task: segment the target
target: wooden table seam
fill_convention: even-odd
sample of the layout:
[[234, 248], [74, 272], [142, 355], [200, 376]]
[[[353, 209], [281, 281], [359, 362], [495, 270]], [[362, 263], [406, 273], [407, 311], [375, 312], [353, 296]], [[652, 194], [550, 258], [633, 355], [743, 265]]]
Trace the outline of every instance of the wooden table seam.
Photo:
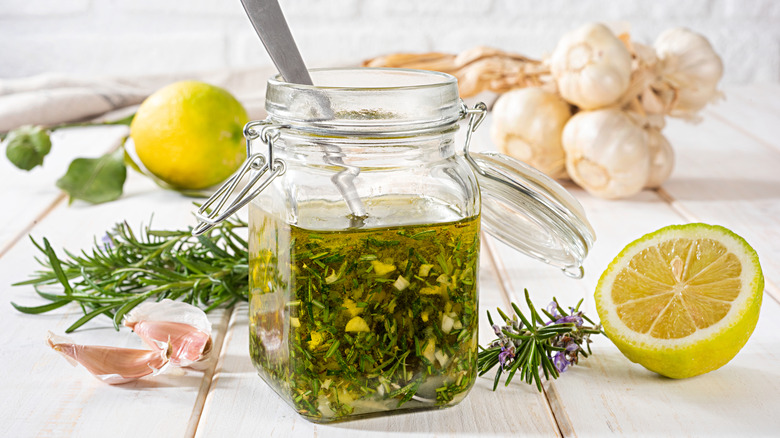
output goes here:
[[780, 150], [775, 146], [748, 130], [735, 123], [727, 117], [717, 112], [717, 110], [709, 109], [704, 111], [710, 116], [751, 139], [774, 152], [775, 153], [780, 153]]
[[49, 205], [45, 208], [27, 225], [23, 228], [13, 237], [8, 241], [4, 247], [0, 248], [0, 259], [14, 247], [25, 235], [29, 235], [38, 223], [45, 219], [51, 212], [55, 210], [60, 203], [66, 198], [66, 194], [64, 192], [60, 192]]
[[[510, 303], [510, 295], [509, 291], [510, 283], [508, 274], [502, 260], [498, 256], [498, 254], [490, 237], [483, 233], [483, 241], [490, 261], [498, 279], [499, 289], [502, 293], [505, 306], [509, 307]], [[548, 415], [548, 419], [551, 423], [558, 436], [562, 438], [565, 436], [563, 430], [571, 430], [573, 433], [573, 428], [568, 420], [568, 416], [564, 410], [556, 415], [556, 412], [545, 390], [539, 396], [543, 399], [545, 408]]]

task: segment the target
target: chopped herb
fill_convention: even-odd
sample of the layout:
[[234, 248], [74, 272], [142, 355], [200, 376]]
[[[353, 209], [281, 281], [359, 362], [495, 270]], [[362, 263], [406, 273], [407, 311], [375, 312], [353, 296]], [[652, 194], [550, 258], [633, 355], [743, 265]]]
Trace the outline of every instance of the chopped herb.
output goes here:
[[479, 217], [473, 217], [456, 222], [373, 229], [358, 228], [341, 231], [312, 231], [294, 226], [281, 226], [266, 218], [253, 225], [250, 234], [250, 354], [261, 375], [303, 415], [318, 421], [332, 421], [377, 410], [378, 405], [388, 409], [446, 405], [461, 399], [473, 384], [477, 373], [477, 283], [479, 239]]

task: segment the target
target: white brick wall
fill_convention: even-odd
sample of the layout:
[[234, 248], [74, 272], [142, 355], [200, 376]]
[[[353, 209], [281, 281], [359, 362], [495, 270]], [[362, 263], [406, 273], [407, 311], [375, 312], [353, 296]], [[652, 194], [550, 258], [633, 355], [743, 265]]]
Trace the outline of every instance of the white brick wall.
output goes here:
[[[587, 21], [629, 22], [635, 38], [649, 43], [667, 27], [686, 26], [707, 35], [723, 58], [726, 66], [725, 83], [780, 82], [780, 0], [664, 0], [644, 1], [586, 0], [280, 0], [304, 56], [310, 66], [355, 63], [364, 58], [395, 51], [460, 51], [482, 43], [538, 57], [552, 50], [562, 33]], [[114, 75], [206, 70], [271, 64], [242, 10], [239, 0], [0, 0], [0, 78], [17, 77], [52, 71], [88, 75]]]

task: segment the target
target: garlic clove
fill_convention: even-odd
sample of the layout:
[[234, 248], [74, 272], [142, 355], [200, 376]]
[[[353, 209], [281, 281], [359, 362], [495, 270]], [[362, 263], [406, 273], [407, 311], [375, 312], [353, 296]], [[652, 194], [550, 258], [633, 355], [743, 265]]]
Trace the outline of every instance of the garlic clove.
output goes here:
[[131, 382], [148, 375], [156, 375], [162, 373], [168, 365], [171, 352], [170, 346], [166, 345], [160, 346], [152, 350], [144, 350], [113, 347], [75, 344], [68, 338], [57, 336], [50, 332], [47, 341], [51, 348], [63, 355], [74, 366], [80, 364], [101, 381], [112, 385]]
[[212, 344], [211, 332], [212, 328], [205, 313], [201, 309], [186, 303], [165, 299], [159, 302], [150, 302], [139, 305], [125, 316], [124, 324], [130, 328], [143, 339], [146, 344], [152, 346], [160, 342], [171, 343], [171, 363], [176, 366], [191, 366], [198, 362], [207, 361], [211, 352]]
[[559, 92], [565, 100], [585, 110], [600, 108], [614, 103], [622, 96], [629, 86], [631, 74], [632, 57], [622, 41], [618, 38], [603, 24], [590, 23], [563, 35], [550, 58], [551, 73], [557, 84]]
[[672, 101], [670, 115], [677, 117], [692, 118], [707, 104], [719, 98], [721, 94], [717, 89], [717, 85], [723, 75], [723, 64], [721, 59], [707, 39], [703, 36], [685, 28], [673, 28], [662, 33], [655, 42], [654, 47], [662, 64], [661, 81], [670, 85], [675, 90], [675, 95]]
[[525, 162], [553, 178], [561, 178], [566, 176], [564, 151], [561, 142], [563, 128], [571, 115], [570, 106], [555, 94], [534, 87], [513, 90], [501, 95], [494, 105], [490, 135], [500, 152]]
[[161, 321], [176, 322], [188, 324], [206, 333], [211, 334], [212, 329], [211, 324], [206, 315], [201, 309], [188, 303], [168, 299], [164, 299], [158, 302], [146, 302], [137, 306], [125, 315], [124, 321], [125, 325], [131, 324], [142, 320], [153, 321]]
[[674, 152], [672, 146], [659, 130], [652, 127], [645, 128], [647, 135], [647, 143], [650, 155], [650, 167], [648, 179], [645, 185], [648, 188], [655, 188], [659, 187], [668, 179], [672, 172], [674, 165]]
[[566, 167], [570, 177], [579, 185], [593, 195], [609, 199], [628, 197], [640, 192], [647, 181], [650, 168], [650, 153], [647, 145], [646, 132], [623, 111], [613, 108], [590, 111], [582, 111], [572, 117], [566, 125], [563, 132], [563, 145], [566, 155]]
[[179, 367], [188, 366], [195, 362], [207, 359], [211, 351], [212, 340], [210, 335], [188, 324], [165, 321], [151, 321], [144, 320], [134, 323], [125, 323], [148, 345], [153, 346], [158, 342], [168, 342], [171, 346], [171, 354], [170, 358], [171, 364]]

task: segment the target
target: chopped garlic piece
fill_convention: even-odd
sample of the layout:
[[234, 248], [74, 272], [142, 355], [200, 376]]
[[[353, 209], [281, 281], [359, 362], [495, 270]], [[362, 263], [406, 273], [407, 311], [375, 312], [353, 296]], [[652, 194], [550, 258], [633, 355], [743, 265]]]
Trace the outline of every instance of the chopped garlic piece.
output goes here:
[[373, 267], [375, 273], [380, 276], [383, 276], [395, 270], [396, 269], [395, 265], [383, 263], [374, 259], [371, 263]]
[[393, 285], [397, 290], [402, 291], [407, 288], [410, 284], [408, 280], [406, 280], [403, 276], [399, 276], [397, 280], [395, 281]]
[[364, 307], [358, 307], [356, 302], [348, 298], [343, 301], [343, 306], [351, 317], [354, 317], [360, 314], [364, 311]]
[[448, 334], [449, 334], [452, 329], [454, 324], [454, 320], [448, 315], [444, 314], [443, 316], [442, 314], [442, 325], [441, 329], [443, 333]]
[[363, 318], [356, 316], [351, 319], [346, 325], [345, 330], [347, 332], [369, 332], [370, 330], [369, 326]]
[[418, 272], [418, 276], [421, 277], [427, 277], [430, 273], [431, 269], [435, 266], [431, 264], [424, 264], [422, 265], [421, 265]]
[[310, 350], [314, 350], [315, 349], [321, 344], [324, 339], [324, 335], [317, 331], [312, 331], [310, 334], [311, 340], [308, 341], [308, 346]]
[[425, 346], [422, 351], [422, 355], [432, 363], [435, 362], [435, 351], [436, 343], [434, 338], [429, 338]]
[[422, 287], [419, 292], [420, 294], [425, 295], [432, 295], [439, 294], [441, 293], [441, 289], [437, 286], [438, 287]]
[[441, 366], [445, 366], [449, 359], [449, 356], [440, 349], [435, 352], [434, 356]]
[[331, 284], [337, 281], [340, 277], [340, 275], [334, 270], [333, 269], [333, 273], [325, 278], [326, 285], [327, 284]]

